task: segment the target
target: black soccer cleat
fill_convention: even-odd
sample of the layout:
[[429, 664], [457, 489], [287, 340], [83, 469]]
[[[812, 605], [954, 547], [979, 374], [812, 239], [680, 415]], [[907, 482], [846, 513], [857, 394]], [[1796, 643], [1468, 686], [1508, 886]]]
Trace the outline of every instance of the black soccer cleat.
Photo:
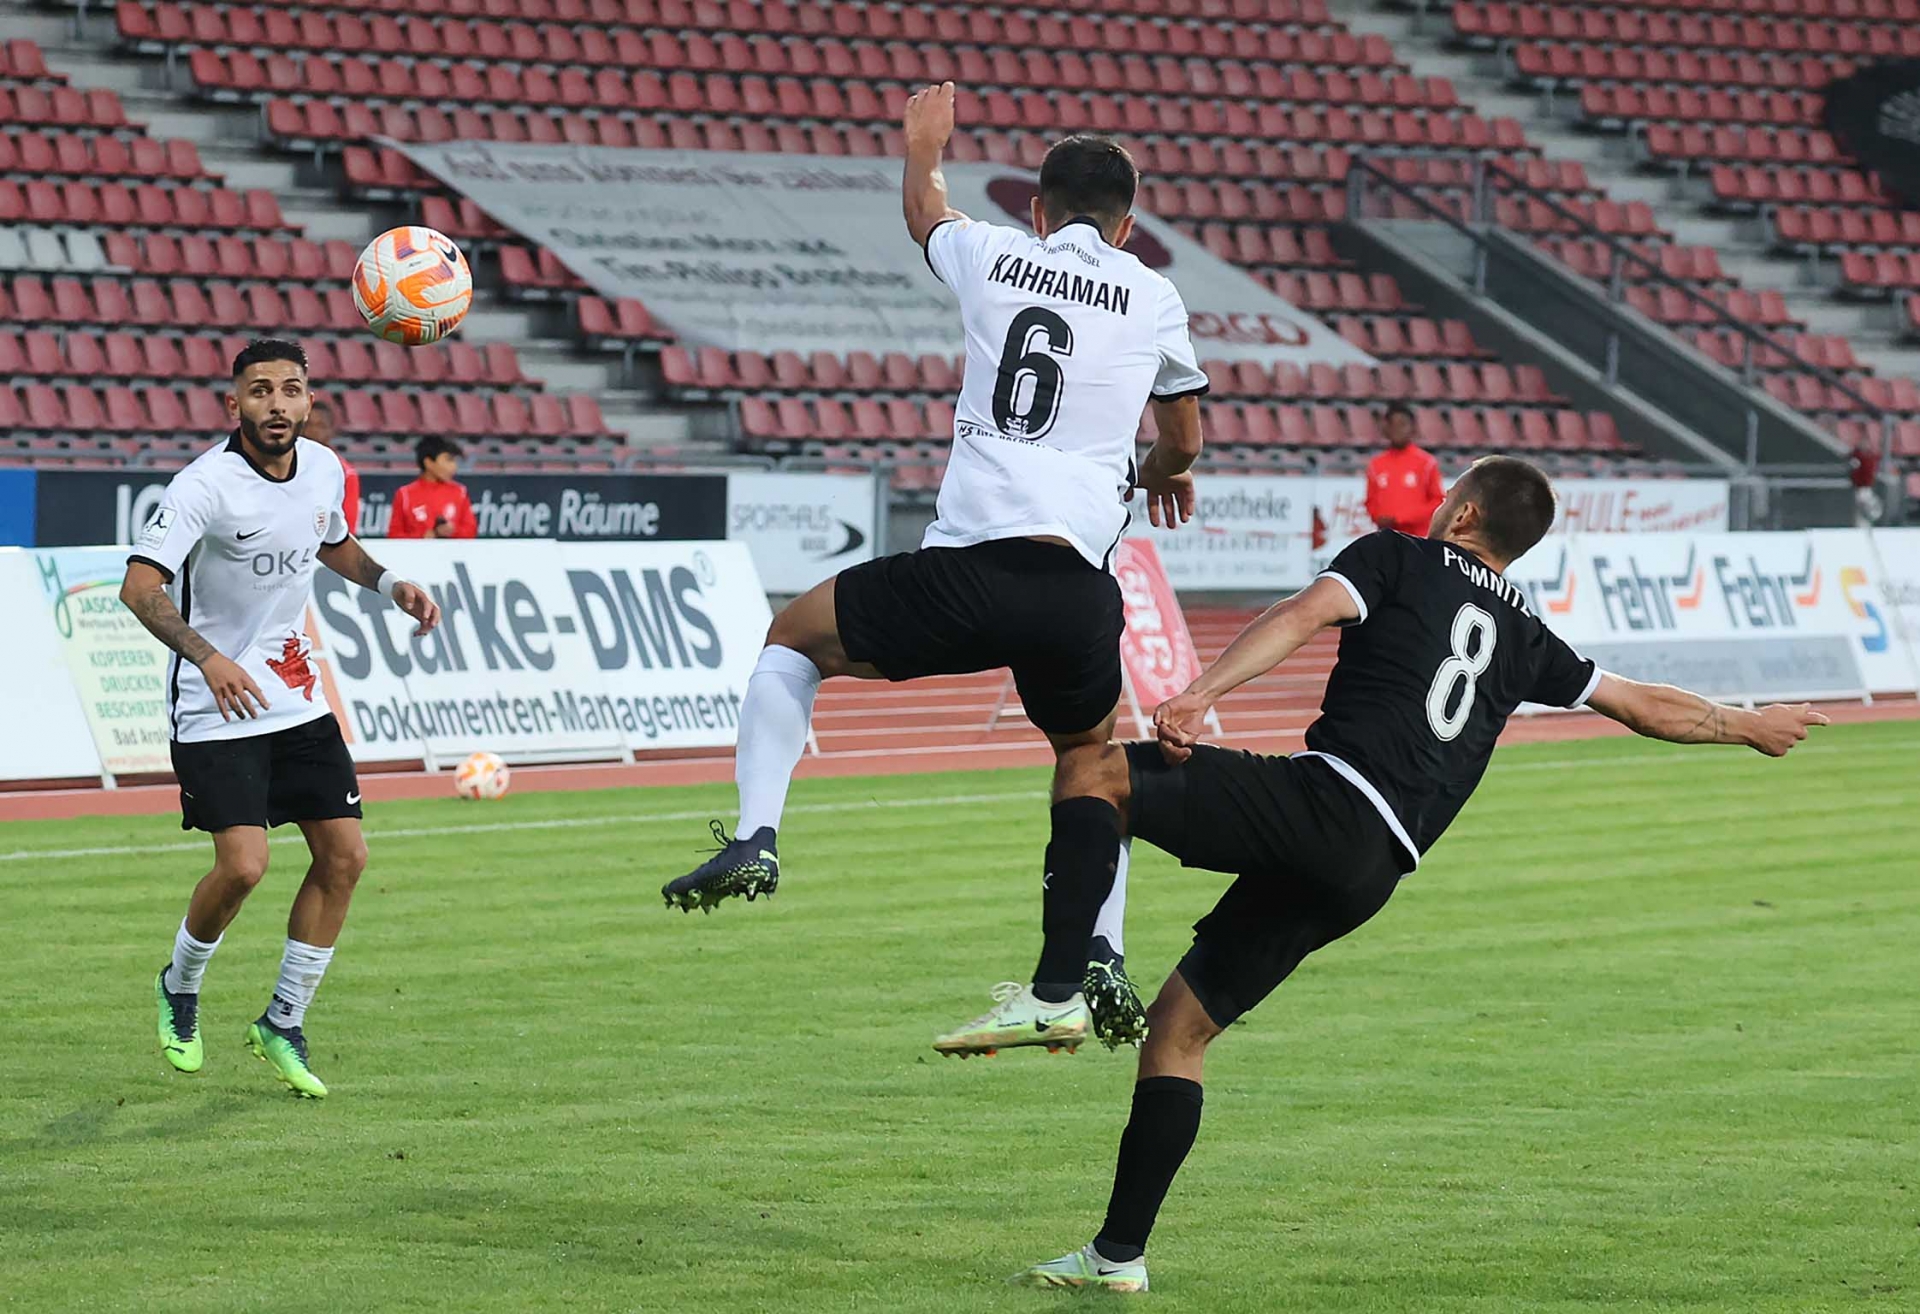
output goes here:
[[661, 887], [666, 906], [688, 911], [697, 907], [705, 912], [729, 897], [743, 896], [750, 902], [763, 895], [771, 897], [778, 887], [779, 868], [774, 828], [764, 826], [747, 838], [728, 838], [720, 821], [711, 822], [712, 835], [720, 847], [714, 855], [692, 872]]
[[1090, 960], [1083, 979], [1083, 996], [1087, 1005], [1094, 1034], [1110, 1051], [1124, 1045], [1140, 1046], [1148, 1032], [1146, 1010], [1134, 985], [1125, 970], [1123, 957], [1113, 951], [1104, 938], [1095, 937]]

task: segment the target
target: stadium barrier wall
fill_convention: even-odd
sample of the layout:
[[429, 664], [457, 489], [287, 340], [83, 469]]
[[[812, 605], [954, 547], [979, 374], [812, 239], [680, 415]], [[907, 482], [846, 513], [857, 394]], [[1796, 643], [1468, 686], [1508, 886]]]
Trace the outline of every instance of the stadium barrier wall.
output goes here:
[[[565, 541], [739, 541], [748, 546], [768, 592], [796, 593], [876, 553], [882, 483], [870, 474], [738, 470], [703, 474], [537, 475], [475, 475], [462, 480], [473, 501], [480, 538], [549, 538]], [[127, 543], [156, 507], [171, 471], [7, 471], [27, 478], [0, 481], [0, 541], [27, 547]], [[387, 532], [393, 494], [409, 477], [364, 474], [359, 529], [362, 538], [381, 538]]]
[[[385, 599], [320, 570], [306, 623], [314, 681], [304, 694], [332, 706], [357, 762], [420, 761], [435, 767], [482, 749], [520, 761], [626, 758], [639, 751], [725, 747], [734, 743], [741, 699], [772, 615], [750, 554], [744, 543], [584, 543], [442, 540], [393, 542], [380, 549], [384, 562], [433, 591], [445, 618], [433, 636], [412, 638], [413, 623]], [[29, 780], [125, 775], [170, 770], [164, 688], [169, 655], [117, 600], [126, 548], [0, 549], [0, 597], [16, 606], [18, 633], [0, 649], [0, 711], [7, 716], [0, 779]], [[269, 691], [269, 697], [300, 697], [298, 690]]]
[[[625, 756], [641, 750], [723, 747], [734, 742], [740, 701], [771, 615], [749, 551], [742, 543], [564, 543], [541, 541], [391, 542], [381, 555], [434, 590], [448, 616], [439, 635], [419, 641], [391, 604], [322, 570], [308, 624], [318, 691], [339, 714], [357, 760], [447, 761], [482, 748], [525, 760]], [[1507, 572], [1547, 624], [1606, 668], [1631, 677], [1676, 681], [1723, 699], [1850, 698], [1920, 689], [1920, 529], [1841, 529], [1771, 533], [1554, 534]], [[165, 652], [117, 601], [125, 548], [0, 549], [0, 596], [17, 620], [0, 652], [0, 780], [51, 780], [166, 770]], [[1160, 669], [1152, 645], [1138, 645], [1142, 674]]]
[[[559, 259], [604, 297], [636, 297], [682, 341], [729, 350], [956, 354], [965, 348], [956, 302], [910, 242], [902, 242], [898, 162], [875, 159], [465, 141], [441, 143], [384, 142]], [[1189, 312], [1190, 331], [1201, 359], [1369, 365], [1375, 361], [1331, 329], [1162, 220], [1137, 209], [1133, 253], [1176, 283]], [[1027, 171], [994, 164], [961, 162], [942, 166], [953, 207], [976, 220], [1025, 229], [1038, 181]], [[1090, 298], [1109, 285], [1091, 277], [1082, 285]]]

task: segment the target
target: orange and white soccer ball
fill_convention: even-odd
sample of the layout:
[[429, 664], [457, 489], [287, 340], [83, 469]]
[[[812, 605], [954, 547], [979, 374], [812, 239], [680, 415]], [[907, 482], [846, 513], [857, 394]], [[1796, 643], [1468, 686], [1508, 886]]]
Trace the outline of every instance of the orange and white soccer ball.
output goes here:
[[454, 788], [457, 795], [464, 799], [484, 800], [499, 799], [509, 790], [510, 772], [506, 763], [498, 756], [490, 752], [476, 752], [464, 760], [454, 773]]
[[402, 226], [380, 234], [360, 254], [353, 273], [352, 290], [355, 303], [375, 335], [400, 345], [419, 346], [450, 336], [465, 317], [472, 303], [473, 283], [470, 267], [455, 242], [435, 230], [420, 226]]

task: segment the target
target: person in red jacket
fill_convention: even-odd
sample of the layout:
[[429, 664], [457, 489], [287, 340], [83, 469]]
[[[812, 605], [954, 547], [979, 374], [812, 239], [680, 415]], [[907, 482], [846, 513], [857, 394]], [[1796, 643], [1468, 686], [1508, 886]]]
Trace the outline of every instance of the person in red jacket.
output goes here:
[[1426, 536], [1434, 513], [1445, 497], [1444, 483], [1436, 458], [1412, 443], [1415, 427], [1413, 411], [1403, 403], [1395, 403], [1386, 410], [1383, 422], [1389, 448], [1373, 457], [1367, 469], [1366, 510], [1376, 527], [1422, 536]]
[[345, 480], [343, 511], [348, 533], [357, 536], [360, 498], [360, 478], [356, 470], [338, 451], [336, 444], [337, 434], [336, 417], [331, 405], [323, 396], [313, 396], [308, 420], [303, 430], [303, 436], [335, 451], [343, 471]]
[[389, 538], [477, 538], [477, 522], [466, 488], [454, 480], [462, 451], [455, 442], [435, 435], [421, 439], [415, 450], [422, 477], [396, 491], [388, 533]]

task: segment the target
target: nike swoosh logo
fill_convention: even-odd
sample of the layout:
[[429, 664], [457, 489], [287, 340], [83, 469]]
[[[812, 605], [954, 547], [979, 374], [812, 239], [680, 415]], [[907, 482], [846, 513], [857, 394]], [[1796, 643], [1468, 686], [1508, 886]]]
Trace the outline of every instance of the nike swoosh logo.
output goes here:
[[262, 527], [248, 533], [240, 533], [236, 532], [236, 540], [244, 542], [264, 532], [267, 527]]
[[1096, 1267], [1096, 1276], [1108, 1276], [1118, 1274], [1127, 1270], [1124, 1266], [1111, 1268], [1105, 1267]]
[[350, 805], [359, 803], [361, 800], [361, 795], [357, 792], [346, 795], [346, 802]]
[[1037, 1031], [1045, 1032], [1061, 1022], [1070, 1019], [1073, 1015], [1071, 1011], [1051, 1018], [1037, 1018], [1034, 1024]]

